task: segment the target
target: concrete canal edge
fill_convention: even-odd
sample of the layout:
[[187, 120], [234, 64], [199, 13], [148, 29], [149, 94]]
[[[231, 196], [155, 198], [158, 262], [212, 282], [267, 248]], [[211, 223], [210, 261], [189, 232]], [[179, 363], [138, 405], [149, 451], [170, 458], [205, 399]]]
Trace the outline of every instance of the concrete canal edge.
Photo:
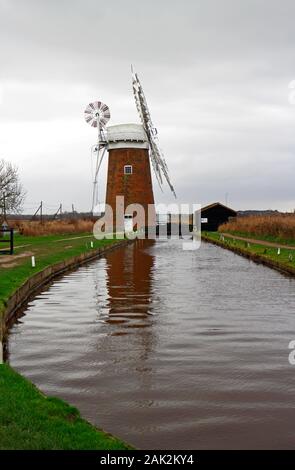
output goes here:
[[13, 323], [17, 317], [18, 313], [40, 288], [55, 278], [90, 261], [97, 259], [106, 253], [127, 245], [134, 242], [134, 240], [123, 240], [113, 244], [95, 249], [90, 252], [84, 253], [55, 264], [53, 264], [38, 272], [29, 278], [11, 295], [7, 301], [2, 320], [2, 339], [5, 338], [8, 329]]
[[258, 264], [262, 264], [266, 266], [276, 270], [284, 274], [295, 277], [295, 269], [291, 266], [287, 266], [281, 263], [274, 260], [269, 259], [261, 255], [256, 253], [252, 253], [239, 247], [232, 246], [225, 243], [223, 241], [214, 239], [209, 236], [202, 234], [202, 239], [206, 242], [211, 243], [220, 247], [226, 249], [246, 258], [253, 261]]

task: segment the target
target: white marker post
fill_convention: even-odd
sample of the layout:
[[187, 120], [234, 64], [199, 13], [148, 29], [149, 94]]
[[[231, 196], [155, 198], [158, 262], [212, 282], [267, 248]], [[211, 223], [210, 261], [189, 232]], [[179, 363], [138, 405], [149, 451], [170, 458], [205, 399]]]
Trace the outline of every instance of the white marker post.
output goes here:
[[32, 267], [35, 268], [35, 256], [32, 256], [31, 259]]
[[280, 246], [277, 251], [277, 254], [280, 255], [281, 251], [280, 250]]

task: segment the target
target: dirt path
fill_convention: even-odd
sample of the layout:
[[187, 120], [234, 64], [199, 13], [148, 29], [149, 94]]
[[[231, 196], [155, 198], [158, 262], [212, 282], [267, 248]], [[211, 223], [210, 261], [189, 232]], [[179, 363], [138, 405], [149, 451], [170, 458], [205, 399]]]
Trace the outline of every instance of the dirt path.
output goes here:
[[56, 242], [61, 242], [71, 240], [86, 238], [93, 238], [93, 235], [85, 235], [81, 236], [77, 236], [69, 238], [65, 238], [53, 241]]
[[20, 254], [16, 255], [1, 255], [0, 260], [0, 267], [8, 268], [9, 267], [13, 267], [17, 265], [16, 261], [17, 261], [20, 259], [33, 255], [33, 252], [29, 251], [31, 252], [24, 252]]
[[222, 235], [229, 238], [243, 241], [255, 244], [272, 247], [275, 248], [283, 248], [291, 250], [295, 250], [295, 246], [286, 245], [277, 243], [260, 240], [249, 238], [238, 236], [227, 233], [222, 233]]

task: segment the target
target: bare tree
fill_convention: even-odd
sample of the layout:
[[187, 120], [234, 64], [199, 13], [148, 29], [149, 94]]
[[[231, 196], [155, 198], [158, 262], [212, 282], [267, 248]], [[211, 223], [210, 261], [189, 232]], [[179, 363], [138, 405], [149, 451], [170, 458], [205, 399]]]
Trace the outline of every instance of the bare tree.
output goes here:
[[0, 217], [5, 217], [6, 213], [9, 212], [19, 213], [22, 209], [22, 205], [26, 194], [21, 184], [19, 179], [18, 168], [12, 165], [11, 163], [1, 159], [0, 162]]

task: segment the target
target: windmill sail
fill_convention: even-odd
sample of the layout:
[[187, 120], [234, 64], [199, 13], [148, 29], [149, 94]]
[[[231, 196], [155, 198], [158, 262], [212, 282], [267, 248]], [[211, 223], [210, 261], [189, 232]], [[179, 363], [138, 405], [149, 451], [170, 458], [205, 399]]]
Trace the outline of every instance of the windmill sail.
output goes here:
[[169, 177], [167, 164], [166, 164], [164, 156], [159, 146], [158, 142], [157, 131], [153, 124], [146, 100], [141, 83], [140, 82], [137, 74], [132, 70], [132, 83], [136, 106], [143, 126], [147, 135], [148, 140], [150, 147], [150, 156], [153, 168], [161, 189], [163, 184], [163, 175], [166, 180], [171, 190], [176, 198], [176, 195], [172, 184]]
[[110, 112], [108, 106], [103, 103], [99, 101], [94, 101], [96, 102], [91, 103], [87, 106], [85, 110], [84, 115], [86, 122], [92, 126], [93, 127], [105, 127], [110, 118]]
[[84, 112], [84, 117], [86, 122], [93, 127], [96, 127], [98, 132], [98, 140], [96, 145], [92, 146], [91, 153], [97, 152], [94, 181], [93, 182], [92, 207], [91, 212], [93, 213], [94, 209], [98, 202], [98, 190], [97, 186], [98, 182], [97, 179], [104, 155], [105, 155], [106, 145], [107, 143], [104, 129], [110, 118], [110, 111], [107, 105], [100, 101], [96, 101], [88, 104]]

